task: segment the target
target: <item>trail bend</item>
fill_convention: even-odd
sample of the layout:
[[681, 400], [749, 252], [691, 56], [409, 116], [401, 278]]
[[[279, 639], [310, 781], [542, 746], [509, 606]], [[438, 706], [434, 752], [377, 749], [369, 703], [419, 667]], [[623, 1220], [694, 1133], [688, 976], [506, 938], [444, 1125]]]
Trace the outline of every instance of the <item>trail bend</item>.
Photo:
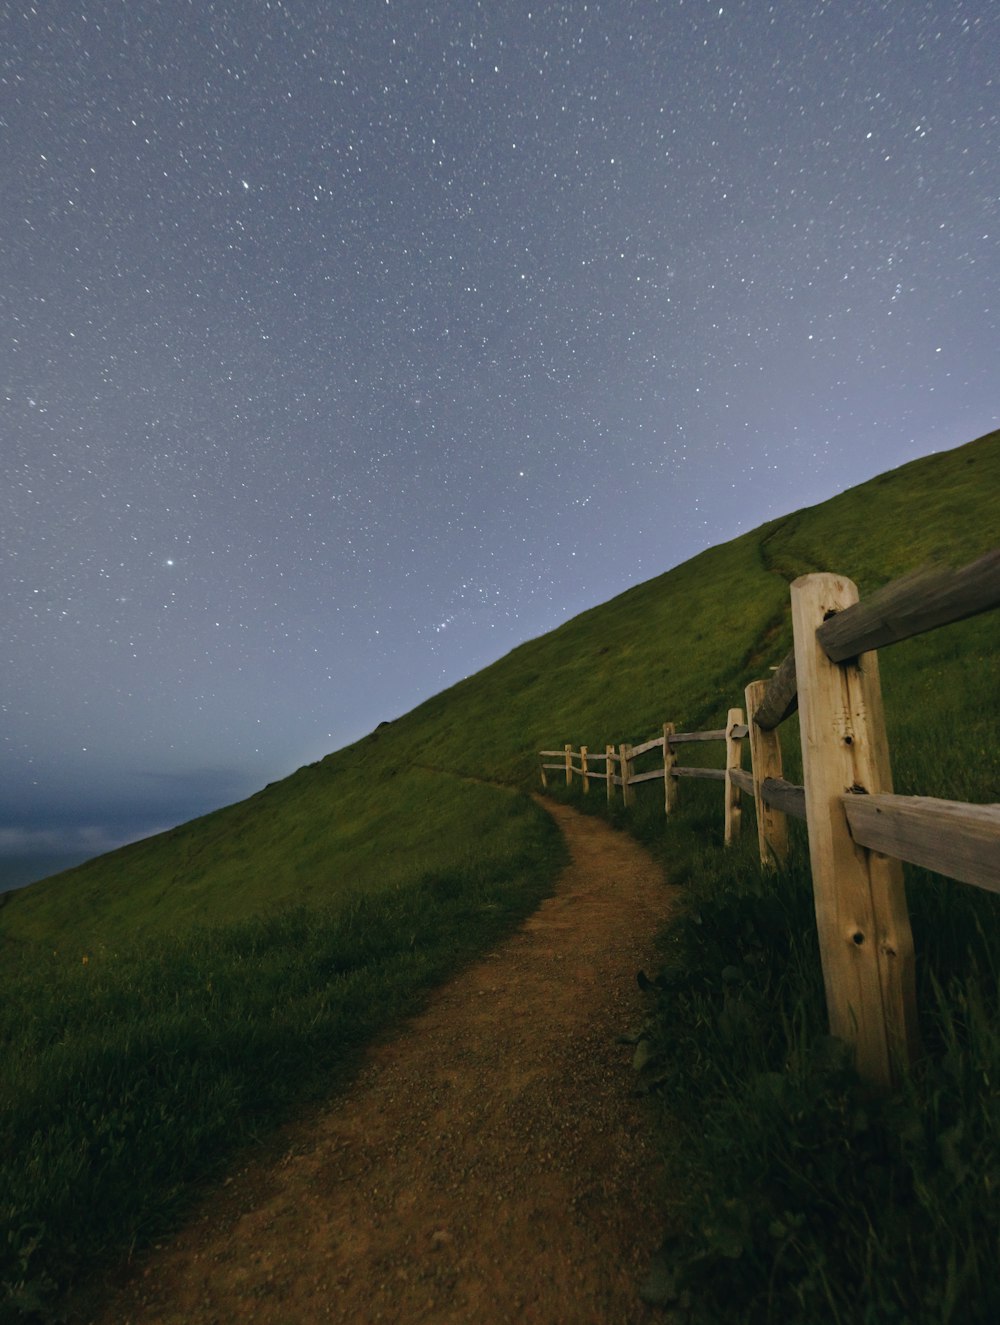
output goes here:
[[352, 1087], [320, 1111], [281, 1130], [262, 1161], [254, 1161], [205, 1198], [176, 1237], [147, 1255], [82, 1318], [98, 1325], [228, 1325], [232, 1322], [469, 1325], [638, 1325], [658, 1319], [636, 1293], [661, 1232], [656, 1200], [659, 1172], [629, 1065], [630, 1050], [615, 1042], [643, 1013], [634, 973], [654, 960], [653, 941], [675, 898], [659, 867], [633, 839], [555, 802], [540, 800], [565, 835], [572, 856], [551, 897], [504, 943], [431, 995], [423, 1011], [370, 1051]]

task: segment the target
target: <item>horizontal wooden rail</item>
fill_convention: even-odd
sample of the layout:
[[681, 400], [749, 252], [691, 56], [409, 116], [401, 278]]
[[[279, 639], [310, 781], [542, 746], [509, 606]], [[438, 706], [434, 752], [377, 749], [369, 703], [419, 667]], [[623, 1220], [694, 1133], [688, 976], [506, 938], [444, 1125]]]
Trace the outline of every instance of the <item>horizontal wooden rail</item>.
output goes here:
[[675, 766], [672, 770], [672, 776], [676, 778], [689, 778], [722, 781], [726, 780], [726, 771], [721, 769]]
[[805, 801], [805, 787], [777, 778], [768, 778], [761, 783], [761, 796], [765, 802], [789, 816], [804, 820], [806, 816]]
[[631, 785], [653, 780], [663, 780], [664, 772], [662, 768], [658, 768], [650, 771], [635, 775], [633, 775], [628, 779]]
[[938, 627], [954, 623], [1000, 606], [1000, 547], [962, 568], [936, 567], [918, 570], [886, 585], [868, 599], [844, 609], [818, 627], [815, 636], [829, 659], [837, 662], [910, 638]]
[[784, 659], [769, 681], [762, 700], [757, 709], [753, 719], [757, 726], [766, 731], [774, 730], [797, 710], [797, 693], [794, 651], [791, 651]]
[[748, 770], [738, 768], [730, 770], [730, 777], [733, 783], [740, 788], [741, 791], [752, 796], [754, 793], [753, 774]]
[[[896, 643], [945, 625], [1000, 607], [1000, 547], [960, 569], [938, 567], [919, 570], [887, 584], [869, 598], [834, 615], [817, 629], [817, 639], [830, 661], [841, 662], [865, 652]], [[773, 730], [796, 711], [798, 704], [794, 652], [789, 652], [772, 678], [754, 720], [763, 730]]]
[[710, 741], [725, 741], [728, 732], [724, 728], [707, 731], [676, 733], [669, 737], [671, 747], [686, 743]]
[[630, 748], [632, 757], [637, 757], [655, 748], [662, 749], [664, 737], [660, 736]]
[[841, 797], [852, 837], [858, 845], [941, 873], [958, 880], [995, 892], [1000, 892], [1000, 805], [981, 805], [916, 796], [847, 794]]

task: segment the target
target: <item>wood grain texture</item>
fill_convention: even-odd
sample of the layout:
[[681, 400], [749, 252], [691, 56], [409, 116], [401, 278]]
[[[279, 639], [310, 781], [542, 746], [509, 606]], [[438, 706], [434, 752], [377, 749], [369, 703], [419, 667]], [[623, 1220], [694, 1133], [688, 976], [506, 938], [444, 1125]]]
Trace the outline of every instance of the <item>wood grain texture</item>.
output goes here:
[[841, 800], [854, 841], [867, 849], [895, 857], [990, 891], [1000, 892], [1000, 805], [980, 805], [921, 797], [881, 795], [844, 795]]
[[676, 733], [670, 737], [672, 747], [687, 743], [707, 741], [725, 741], [727, 734], [726, 728], [705, 731]]
[[1000, 547], [963, 568], [937, 567], [920, 569], [885, 586], [868, 599], [844, 609], [818, 627], [817, 638], [827, 657], [833, 661], [844, 661], [863, 652], [887, 646], [933, 629], [1000, 607]]
[[663, 738], [661, 736], [646, 741], [638, 745], [631, 747], [631, 752], [633, 759], [655, 748], [659, 748], [662, 744]]
[[676, 764], [676, 758], [671, 745], [671, 739], [675, 733], [673, 723], [667, 722], [663, 726], [663, 770], [665, 799], [664, 804], [665, 815], [669, 816], [675, 810], [677, 802], [678, 784], [671, 774]]
[[732, 707], [727, 713], [726, 737], [725, 784], [724, 807], [724, 845], [729, 846], [738, 839], [742, 820], [742, 799], [739, 786], [733, 781], [732, 773], [741, 767], [742, 753], [742, 739], [738, 732], [746, 733], [742, 709]]
[[623, 806], [630, 807], [634, 799], [630, 784], [632, 780], [631, 753], [631, 747], [626, 743], [622, 743], [619, 748]]
[[719, 769], [675, 766], [672, 771], [673, 778], [687, 778], [722, 781], [726, 781], [726, 770]]
[[751, 795], [754, 793], [754, 785], [752, 773], [748, 770], [738, 768], [730, 771], [731, 782], [739, 788], [741, 792]]
[[761, 794], [764, 801], [787, 816], [805, 820], [806, 816], [805, 787], [793, 784], [781, 778], [767, 778], [761, 782]]
[[783, 774], [781, 746], [777, 731], [764, 729], [754, 720], [767, 691], [768, 683], [765, 679], [750, 683], [745, 689], [753, 787], [755, 804], [759, 854], [762, 866], [772, 868], [786, 859], [788, 851], [787, 815], [779, 808], [770, 804], [761, 796], [761, 785], [767, 779], [782, 779]]
[[830, 616], [857, 602], [857, 587], [847, 578], [827, 573], [802, 576], [790, 586], [809, 848], [821, 958], [832, 1034], [853, 1046], [859, 1075], [881, 1089], [893, 1085], [896, 1060], [912, 1058], [917, 1046], [913, 947], [900, 861], [860, 850], [851, 837], [840, 796], [854, 785], [874, 794], [892, 791], [877, 661], [874, 652], [841, 664], [831, 662], [817, 640], [817, 627]]
[[794, 650], [784, 659], [773, 676], [765, 683], [766, 690], [756, 709], [754, 720], [759, 727], [766, 731], [774, 730], [797, 709], [797, 687]]

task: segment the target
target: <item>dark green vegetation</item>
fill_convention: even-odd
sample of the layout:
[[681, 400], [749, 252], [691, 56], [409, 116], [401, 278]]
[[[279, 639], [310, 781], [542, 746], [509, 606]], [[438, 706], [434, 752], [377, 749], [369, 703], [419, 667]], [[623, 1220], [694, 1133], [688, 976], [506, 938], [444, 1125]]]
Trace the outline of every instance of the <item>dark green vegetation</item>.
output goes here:
[[[789, 648], [788, 579], [824, 568], [852, 575], [863, 593], [929, 559], [962, 565], [995, 544], [1000, 523], [1000, 433], [916, 463], [718, 547], [531, 642], [364, 740], [227, 809], [13, 895], [0, 916], [4, 960], [0, 1153], [10, 1156], [0, 1189], [0, 1216], [8, 1226], [0, 1277], [27, 1307], [102, 1253], [155, 1236], [178, 1208], [191, 1181], [297, 1101], [342, 1080], [360, 1043], [413, 1005], [416, 993], [492, 940], [541, 897], [562, 857], [548, 821], [520, 793], [463, 781], [463, 775], [523, 788], [535, 783], [535, 749], [648, 738], [667, 718], [686, 728], [712, 727]], [[927, 1056], [891, 1100], [869, 1100], [826, 1037], [808, 879], [801, 855], [780, 877], [760, 874], [750, 813], [739, 848], [723, 852], [720, 786], [683, 782], [678, 819], [665, 825], [657, 783], [642, 788], [626, 823], [687, 887], [684, 915], [664, 941], [664, 968], [650, 990], [650, 1021], [636, 1052], [660, 1108], [671, 1173], [667, 1258], [650, 1290], [700, 1321], [987, 1321], [1000, 1315], [995, 1276], [1000, 1139], [1000, 927], [996, 898], [912, 871], [910, 885]], [[978, 801], [998, 799], [1000, 655], [995, 614], [886, 650], [881, 664], [898, 790]], [[796, 777], [794, 720], [784, 728], [787, 776]], [[603, 788], [583, 801], [589, 811], [603, 813]]]
[[[235, 1147], [255, 1139], [291, 1110], [346, 1083], [366, 1042], [417, 1007], [420, 994], [495, 942], [536, 908], [566, 854], [553, 822], [524, 795], [414, 768], [373, 773], [370, 782], [339, 785], [321, 769], [305, 770], [245, 803], [107, 858], [106, 896], [97, 863], [14, 897], [0, 918], [20, 923], [17, 944], [8, 943], [0, 1015], [0, 1220], [0, 1319], [49, 1318], [59, 1291], [97, 1261], [158, 1237], [190, 1198], [192, 1184], [216, 1172]], [[134, 860], [135, 896], [127, 887]]]

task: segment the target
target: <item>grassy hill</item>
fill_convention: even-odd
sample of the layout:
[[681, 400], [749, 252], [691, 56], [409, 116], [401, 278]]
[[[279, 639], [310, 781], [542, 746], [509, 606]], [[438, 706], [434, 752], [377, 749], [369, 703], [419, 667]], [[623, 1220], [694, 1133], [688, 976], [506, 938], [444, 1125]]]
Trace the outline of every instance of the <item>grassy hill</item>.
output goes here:
[[[304, 1097], [345, 1079], [363, 1041], [411, 1007], [421, 992], [514, 925], [542, 898], [563, 859], [558, 835], [523, 791], [536, 785], [538, 748], [643, 739], [669, 719], [688, 728], [720, 725], [748, 681], [766, 675], [791, 647], [787, 583], [801, 573], [832, 569], [855, 578], [862, 594], [930, 559], [962, 565], [997, 543], [1000, 526], [1000, 433], [911, 464], [712, 549], [533, 640], [375, 733], [237, 804], [9, 895], [0, 912], [3, 1151], [18, 1156], [0, 1193], [0, 1215], [10, 1230], [0, 1272], [12, 1310], [40, 1311], [86, 1261], [155, 1235], [183, 1201], [191, 1181], [220, 1163], [227, 1150]], [[719, 797], [710, 785], [686, 783], [681, 820], [666, 827], [651, 787], [632, 813], [614, 812], [689, 883], [703, 935], [682, 923], [669, 941], [664, 975], [646, 1036], [646, 1078], [678, 1117], [685, 1109], [668, 1081], [682, 1074], [701, 1124], [717, 1106], [720, 1147], [732, 1121], [725, 1109], [759, 1076], [787, 1082], [755, 1105], [763, 1150], [798, 1134], [788, 1112], [855, 1098], [841, 1067], [820, 1070], [808, 1055], [823, 1035], [815, 969], [784, 931], [812, 923], [801, 862], [775, 884], [760, 880], [751, 849], [722, 854]], [[995, 615], [963, 623], [884, 652], [883, 675], [897, 789], [968, 800], [996, 800], [1000, 783], [998, 627]], [[761, 1292], [827, 1318], [855, 1319], [815, 1265], [767, 1289], [769, 1227], [788, 1266], [827, 1254], [819, 1224], [808, 1241], [794, 1211], [754, 1210], [724, 1185], [714, 1193], [687, 1167], [694, 1202], [672, 1213], [687, 1281], [663, 1270], [662, 1301], [730, 1270], [731, 1319], [762, 1319]], [[974, 959], [984, 1000], [999, 965], [990, 899], [914, 877], [920, 893], [914, 921], [940, 988]], [[740, 1014], [771, 1024], [743, 1078], [699, 1075], [693, 1059], [734, 1054], [704, 1029], [741, 1003], [718, 971], [748, 971], [755, 961], [754, 996]], [[999, 1135], [995, 1084], [960, 1105], [982, 1119], [952, 1118], [974, 1150]], [[982, 1281], [968, 1253], [947, 1270], [953, 1305]], [[871, 1319], [909, 1319], [905, 1285], [894, 1286]], [[733, 1177], [756, 1164], [758, 1188], [769, 1161], [752, 1147], [725, 1160]], [[737, 930], [761, 934], [763, 912], [772, 916], [769, 941], [747, 940], [732, 960], [721, 960]], [[824, 1114], [823, 1133], [834, 1152], [851, 1150], [835, 1120]], [[795, 776], [796, 723], [783, 728], [788, 774]], [[873, 1123], [850, 1143], [884, 1149], [884, 1136]], [[865, 1234], [844, 1264], [878, 1260]]]
[[[1000, 434], [992, 434], [964, 447], [917, 461], [699, 555], [521, 647], [360, 741], [235, 805], [94, 860], [14, 895], [0, 917], [2, 939], [88, 949], [127, 942], [142, 934], [173, 932], [186, 925], [224, 922], [336, 896], [349, 876], [361, 890], [388, 886], [409, 874], [413, 861], [450, 870], [471, 847], [496, 840], [500, 795], [455, 782], [455, 774], [525, 788], [537, 785], [535, 750], [571, 742], [593, 748], [654, 733], [664, 720], [676, 719], [689, 728], [718, 725], [749, 680], [766, 675], [791, 647], [787, 583], [814, 570], [835, 570], [853, 577], [863, 594], [931, 559], [962, 565], [996, 543], [1000, 526]], [[980, 661], [996, 624], [977, 622], [909, 644], [886, 655], [888, 706], [904, 724], [914, 692], [927, 692], [936, 668], [947, 666], [949, 681], [934, 698], [979, 723], [989, 719], [990, 675]], [[940, 771], [934, 763], [923, 772], [933, 783]]]

